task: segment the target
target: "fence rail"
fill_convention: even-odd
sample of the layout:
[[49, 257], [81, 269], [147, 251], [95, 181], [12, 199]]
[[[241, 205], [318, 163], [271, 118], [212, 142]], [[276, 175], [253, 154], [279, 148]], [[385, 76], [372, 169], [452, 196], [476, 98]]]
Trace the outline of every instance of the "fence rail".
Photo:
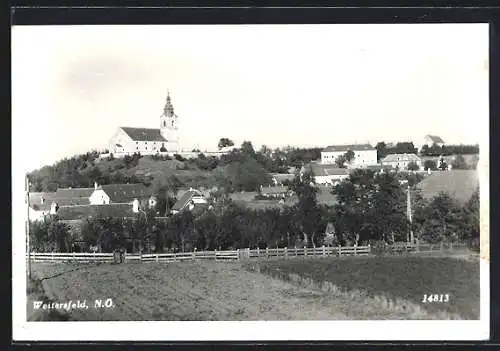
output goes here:
[[[198, 251], [178, 253], [125, 254], [125, 262], [171, 262], [201, 260], [230, 261], [235, 260], [261, 258], [265, 259], [278, 258], [309, 257], [328, 257], [351, 256], [369, 255], [374, 253], [374, 248], [367, 246], [329, 247], [325, 246], [309, 248], [290, 248], [244, 249], [220, 251]], [[114, 253], [61, 253], [51, 252], [47, 253], [32, 252], [30, 256], [31, 262], [112, 262], [116, 261]], [[420, 253], [451, 252], [463, 249], [467, 249], [467, 244], [458, 244], [437, 244], [433, 245], [427, 244], [400, 244], [387, 246], [383, 252], [390, 254], [405, 253]]]

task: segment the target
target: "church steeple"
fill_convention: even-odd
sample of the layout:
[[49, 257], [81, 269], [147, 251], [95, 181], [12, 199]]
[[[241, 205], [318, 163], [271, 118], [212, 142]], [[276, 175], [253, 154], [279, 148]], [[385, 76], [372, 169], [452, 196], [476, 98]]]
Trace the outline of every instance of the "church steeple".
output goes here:
[[167, 117], [173, 117], [174, 115], [174, 110], [169, 93], [168, 91], [166, 101], [164, 108], [164, 115]]

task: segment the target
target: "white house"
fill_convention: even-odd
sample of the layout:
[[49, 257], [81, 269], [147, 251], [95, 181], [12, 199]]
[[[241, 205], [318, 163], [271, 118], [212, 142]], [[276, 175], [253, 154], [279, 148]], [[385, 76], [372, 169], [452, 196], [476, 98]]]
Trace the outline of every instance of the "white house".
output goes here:
[[433, 135], [426, 135], [423, 139], [422, 141], [414, 143], [415, 147], [416, 147], [420, 150], [423, 146], [427, 146], [430, 147], [435, 144], [440, 147], [441, 147], [446, 144], [445, 143], [441, 137]]
[[354, 153], [354, 158], [348, 166], [353, 168], [364, 167], [377, 164], [377, 150], [369, 144], [359, 144], [355, 145], [345, 145], [329, 146], [321, 152], [321, 164], [335, 164], [336, 159], [340, 156], [345, 154], [346, 152], [351, 151]]
[[99, 205], [110, 204], [110, 198], [106, 192], [100, 187], [95, 182], [94, 187], [94, 192], [90, 195], [89, 200], [90, 204], [93, 205]]
[[308, 169], [312, 171], [314, 178], [316, 184], [327, 185], [332, 185], [345, 179], [349, 178], [350, 173], [348, 169], [344, 168], [337, 168], [336, 166], [327, 164], [320, 164], [312, 162], [307, 166], [302, 167], [300, 174], [304, 173]]
[[416, 163], [420, 170], [422, 166], [422, 161], [417, 155], [413, 154], [409, 154], [403, 153], [405, 154], [390, 154], [385, 157], [380, 161], [383, 166], [391, 167], [392, 168], [407, 169], [410, 163]]
[[208, 206], [208, 202], [202, 192], [198, 190], [191, 188], [183, 194], [180, 199], [176, 202], [172, 208], [172, 214], [176, 214], [185, 209], [192, 211], [196, 208], [202, 208]]
[[111, 138], [109, 144], [109, 152], [116, 157], [121, 157], [138, 153], [142, 155], [152, 155], [162, 153], [175, 153], [179, 152], [178, 139], [178, 116], [174, 113], [174, 109], [171, 100], [170, 95], [168, 94], [162, 115], [160, 117], [160, 129], [143, 128], [119, 127], [115, 133]]

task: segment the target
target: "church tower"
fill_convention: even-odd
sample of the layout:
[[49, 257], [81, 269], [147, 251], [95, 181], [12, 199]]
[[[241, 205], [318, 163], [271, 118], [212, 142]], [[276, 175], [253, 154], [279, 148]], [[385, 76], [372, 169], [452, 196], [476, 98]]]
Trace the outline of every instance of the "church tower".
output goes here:
[[160, 132], [161, 136], [167, 140], [165, 147], [169, 152], [178, 152], [178, 116], [174, 112], [174, 108], [171, 102], [171, 98], [168, 92], [164, 108], [163, 113], [160, 118]]

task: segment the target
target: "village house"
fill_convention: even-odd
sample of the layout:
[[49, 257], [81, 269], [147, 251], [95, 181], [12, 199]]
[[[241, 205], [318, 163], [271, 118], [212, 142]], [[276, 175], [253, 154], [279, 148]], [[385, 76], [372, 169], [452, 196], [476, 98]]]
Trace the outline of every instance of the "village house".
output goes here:
[[286, 187], [282, 185], [278, 186], [260, 186], [260, 195], [266, 198], [271, 199], [284, 199], [291, 196], [292, 194], [291, 190], [290, 190]]
[[440, 147], [444, 146], [446, 144], [445, 143], [441, 137], [433, 135], [426, 135], [422, 140], [415, 143], [414, 142], [415, 147], [419, 150], [421, 150], [423, 146], [432, 147], [430, 146], [436, 145]]
[[422, 168], [422, 161], [417, 155], [413, 154], [409, 154], [403, 153], [405, 154], [390, 154], [385, 157], [381, 160], [381, 165], [393, 168], [404, 169], [408, 169], [408, 165], [411, 163], [415, 163], [419, 168]]
[[334, 165], [326, 164], [321, 164], [316, 162], [312, 162], [308, 165], [302, 167], [300, 173], [303, 174], [307, 170], [312, 171], [314, 178], [316, 184], [325, 185], [333, 185], [345, 179], [348, 179], [350, 173], [349, 169], [343, 168], [339, 168]]
[[339, 156], [346, 154], [346, 152], [351, 151], [354, 153], [354, 157], [351, 161], [347, 166], [351, 168], [355, 168], [364, 167], [377, 164], [377, 150], [369, 144], [359, 144], [355, 145], [345, 145], [329, 146], [321, 152], [321, 164], [334, 164]]
[[196, 189], [190, 188], [189, 190], [185, 191], [179, 199], [172, 208], [171, 213], [175, 215], [176, 214], [184, 210], [194, 211], [194, 210], [198, 211], [209, 207], [208, 201], [202, 192]]
[[290, 182], [294, 180], [295, 175], [293, 174], [286, 174], [274, 173], [276, 174], [271, 174], [271, 179], [275, 186], [280, 185], [281, 185], [285, 182]]

